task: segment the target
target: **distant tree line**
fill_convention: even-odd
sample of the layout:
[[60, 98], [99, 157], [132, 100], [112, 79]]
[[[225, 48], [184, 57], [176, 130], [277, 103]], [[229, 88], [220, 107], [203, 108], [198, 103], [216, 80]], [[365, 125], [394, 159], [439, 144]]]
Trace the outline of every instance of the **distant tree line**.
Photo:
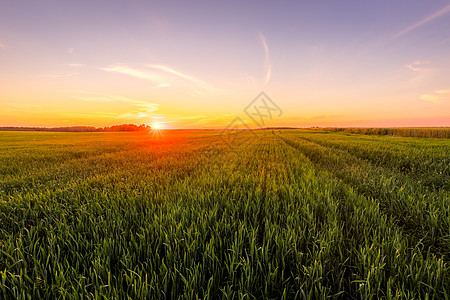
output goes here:
[[450, 138], [450, 127], [428, 127], [398, 128], [334, 128], [330, 127], [326, 128], [313, 127], [309, 129], [328, 131], [337, 132], [352, 133], [370, 135], [385, 135], [389, 136], [410, 137], [437, 138]]
[[151, 128], [151, 126], [143, 124], [142, 124], [138, 126], [134, 124], [123, 124], [121, 125], [114, 125], [110, 127], [104, 127], [102, 131], [109, 132], [131, 131], [143, 131], [150, 130]]
[[88, 126], [82, 126], [60, 127], [55, 127], [51, 128], [45, 127], [0, 127], [0, 131], [35, 131], [58, 132], [114, 132], [137, 131], [142, 131], [151, 130], [151, 126], [143, 124], [139, 125], [131, 124], [124, 124], [120, 125], [112, 125], [114, 126], [100, 128]]

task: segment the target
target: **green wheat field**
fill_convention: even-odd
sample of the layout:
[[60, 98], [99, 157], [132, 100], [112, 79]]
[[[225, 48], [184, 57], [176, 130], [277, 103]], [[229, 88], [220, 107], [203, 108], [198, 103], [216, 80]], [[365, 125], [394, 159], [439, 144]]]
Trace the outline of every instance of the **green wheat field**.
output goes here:
[[440, 299], [450, 297], [450, 138], [383, 136], [321, 130], [259, 130], [234, 133], [218, 131], [179, 131], [161, 130], [156, 132], [101, 133], [0, 132], [0, 299], [367, 299]]

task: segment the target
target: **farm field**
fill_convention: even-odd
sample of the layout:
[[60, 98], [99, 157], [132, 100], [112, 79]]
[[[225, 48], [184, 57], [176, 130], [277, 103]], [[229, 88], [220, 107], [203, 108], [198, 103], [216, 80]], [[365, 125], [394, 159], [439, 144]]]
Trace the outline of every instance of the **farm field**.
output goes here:
[[380, 298], [417, 299], [445, 299], [450, 290], [450, 139], [382, 136], [306, 130], [265, 130], [234, 133], [215, 131], [174, 131], [162, 130], [149, 133], [88, 133], [0, 132], [0, 299], [66, 298], [171, 299], [376, 299]]

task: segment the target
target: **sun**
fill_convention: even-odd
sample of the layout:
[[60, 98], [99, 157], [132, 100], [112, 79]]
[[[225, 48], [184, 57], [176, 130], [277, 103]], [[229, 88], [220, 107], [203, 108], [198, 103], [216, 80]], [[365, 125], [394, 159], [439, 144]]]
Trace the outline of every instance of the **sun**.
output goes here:
[[153, 123], [151, 127], [154, 129], [161, 129], [161, 124], [157, 123], [154, 123], [154, 125]]

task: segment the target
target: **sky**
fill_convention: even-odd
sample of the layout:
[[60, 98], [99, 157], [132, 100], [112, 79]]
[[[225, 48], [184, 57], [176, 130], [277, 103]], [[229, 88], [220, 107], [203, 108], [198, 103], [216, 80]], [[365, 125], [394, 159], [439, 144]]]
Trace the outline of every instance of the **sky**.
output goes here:
[[[163, 128], [229, 128], [235, 121], [250, 128], [273, 126], [309, 127], [314, 126], [359, 126], [363, 127], [418, 126], [450, 126], [450, 0], [398, 0], [362, 1], [358, 0], [278, 1], [131, 1], [0, 0], [0, 126], [108, 126], [127, 123], [142, 124], [161, 124]], [[258, 98], [262, 91], [265, 99]]]

